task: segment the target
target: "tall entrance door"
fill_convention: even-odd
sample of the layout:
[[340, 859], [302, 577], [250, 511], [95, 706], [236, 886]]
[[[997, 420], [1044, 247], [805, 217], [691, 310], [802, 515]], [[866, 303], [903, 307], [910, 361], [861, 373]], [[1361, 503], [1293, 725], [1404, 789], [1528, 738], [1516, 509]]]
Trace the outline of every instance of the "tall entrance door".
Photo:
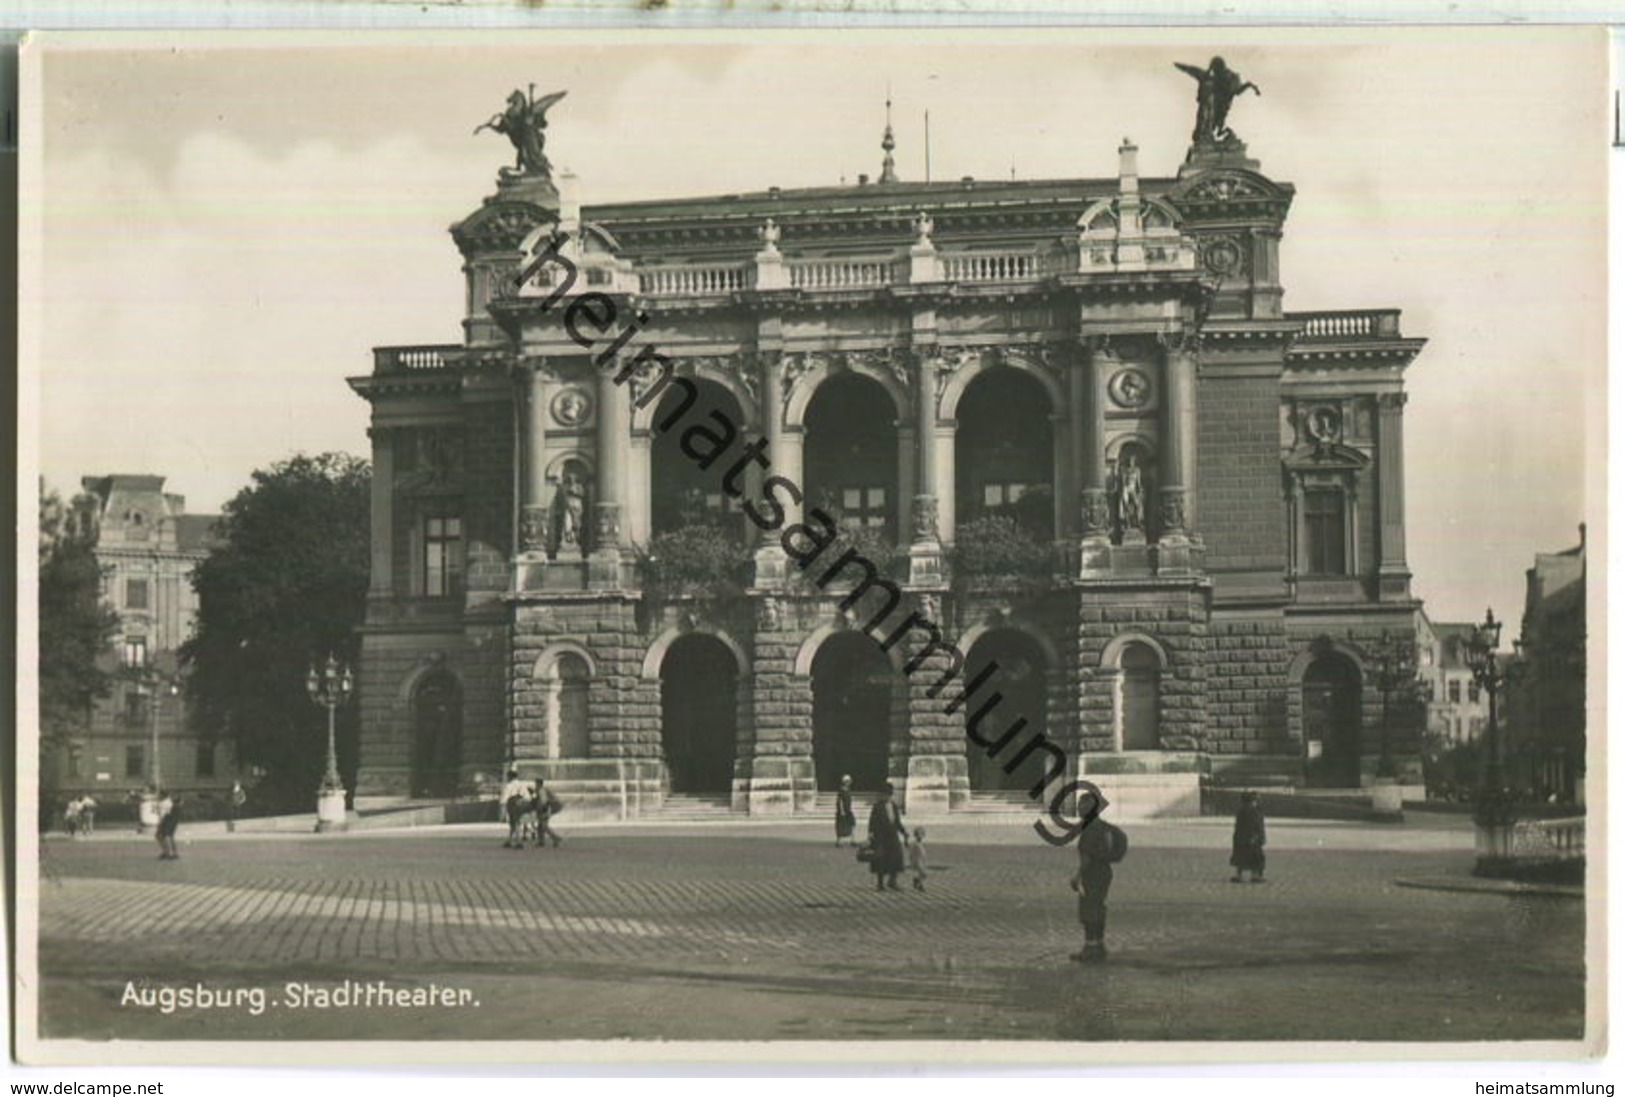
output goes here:
[[[1036, 640], [1016, 629], [1002, 628], [989, 631], [977, 640], [966, 657], [966, 679], [971, 678], [993, 661], [998, 667], [986, 686], [965, 708], [965, 750], [971, 791], [1029, 790], [1043, 780], [1050, 760], [1046, 753], [1034, 751], [1010, 774], [1003, 769], [1035, 736], [1047, 730], [1046, 660]], [[1003, 699], [978, 720], [975, 730], [980, 739], [996, 743], [1020, 720], [1025, 719], [1025, 726], [992, 758], [986, 748], [969, 738], [969, 720], [997, 692]]]
[[737, 707], [738, 667], [732, 651], [716, 637], [695, 633], [678, 638], [668, 649], [661, 663], [662, 738], [672, 791], [683, 793], [720, 794], [731, 793], [737, 744]]
[[443, 671], [430, 674], [421, 681], [413, 695], [412, 709], [414, 736], [411, 789], [413, 796], [439, 798], [456, 796], [462, 748], [462, 702], [460, 686], [454, 676]]
[[1361, 775], [1361, 677], [1358, 667], [1344, 655], [1328, 654], [1317, 658], [1306, 671], [1303, 683], [1304, 731], [1306, 742], [1319, 744], [1320, 758], [1311, 757], [1315, 748], [1311, 746], [1308, 773], [1311, 783], [1324, 787], [1359, 788]]
[[840, 633], [830, 636], [819, 648], [812, 664], [813, 702], [813, 747], [815, 775], [819, 790], [836, 790], [842, 776], [851, 775], [856, 791], [877, 790], [887, 781], [892, 699], [900, 676], [871, 637], [858, 633]]

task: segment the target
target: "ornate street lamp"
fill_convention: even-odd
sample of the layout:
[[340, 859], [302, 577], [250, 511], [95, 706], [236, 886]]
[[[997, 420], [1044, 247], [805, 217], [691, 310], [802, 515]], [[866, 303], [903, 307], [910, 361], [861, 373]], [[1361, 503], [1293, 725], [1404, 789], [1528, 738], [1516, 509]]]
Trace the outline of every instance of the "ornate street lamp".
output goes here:
[[1492, 610], [1487, 610], [1485, 621], [1474, 629], [1466, 644], [1465, 658], [1475, 681], [1488, 694], [1489, 718], [1485, 734], [1485, 762], [1475, 818], [1478, 829], [1479, 869], [1487, 869], [1486, 862], [1503, 861], [1511, 855], [1511, 826], [1515, 819], [1512, 797], [1504, 785], [1498, 718], [1497, 694], [1506, 677], [1506, 670], [1498, 658], [1501, 624], [1494, 619]]
[[327, 709], [328, 723], [326, 768], [318, 794], [317, 833], [343, 828], [346, 822], [345, 793], [338, 771], [336, 753], [336, 709], [353, 695], [355, 684], [354, 675], [348, 666], [342, 666], [334, 655], [330, 654], [321, 672], [314, 665], [308, 671], [306, 680], [307, 692], [312, 702]]

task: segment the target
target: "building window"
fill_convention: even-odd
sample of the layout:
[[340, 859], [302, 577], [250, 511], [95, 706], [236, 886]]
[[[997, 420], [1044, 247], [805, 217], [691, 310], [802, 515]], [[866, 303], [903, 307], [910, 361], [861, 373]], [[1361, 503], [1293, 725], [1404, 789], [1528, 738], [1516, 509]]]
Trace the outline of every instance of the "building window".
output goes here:
[[1480, 686], [1477, 681], [1472, 681], [1468, 683], [1468, 689], [1467, 693], [1469, 702], [1476, 704], [1480, 701]]
[[123, 663], [126, 668], [144, 668], [147, 664], [147, 650], [145, 637], [125, 637], [123, 651]]
[[145, 693], [135, 690], [126, 693], [124, 697], [124, 722], [128, 727], [143, 728], [148, 724], [148, 699]]
[[82, 776], [82, 748], [76, 744], [70, 744], [67, 753], [67, 776], [71, 778], [78, 778]]
[[1458, 680], [1453, 680], [1448, 683], [1448, 698], [1450, 703], [1455, 704], [1461, 703], [1461, 682]]
[[146, 776], [146, 767], [145, 748], [140, 745], [128, 745], [125, 752], [125, 778], [139, 778]]
[[884, 486], [872, 485], [842, 487], [840, 491], [840, 525], [845, 528], [859, 527], [884, 529], [889, 525], [888, 492]]
[[429, 596], [445, 596], [457, 593], [460, 588], [462, 564], [461, 537], [461, 521], [459, 517], [447, 516], [433, 516], [425, 519], [424, 532], [424, 595]]
[[1304, 492], [1304, 527], [1306, 542], [1307, 570], [1310, 575], [1342, 575], [1347, 573], [1344, 496], [1341, 490], [1334, 489], [1311, 489]]
[[125, 597], [125, 608], [133, 610], [145, 610], [149, 608], [149, 589], [148, 580], [131, 578], [126, 580]]
[[196, 756], [196, 776], [203, 778], [211, 778], [215, 776], [215, 744], [211, 742], [198, 742]]

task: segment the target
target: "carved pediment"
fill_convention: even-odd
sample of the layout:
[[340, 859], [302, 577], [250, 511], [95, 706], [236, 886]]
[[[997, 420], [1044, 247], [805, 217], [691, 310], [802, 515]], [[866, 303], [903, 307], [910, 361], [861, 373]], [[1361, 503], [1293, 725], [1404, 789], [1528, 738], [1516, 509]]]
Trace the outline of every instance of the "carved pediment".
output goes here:
[[466, 253], [501, 251], [519, 251], [523, 240], [539, 226], [557, 222], [557, 213], [530, 202], [496, 201], [483, 207], [452, 227], [451, 232], [460, 250]]
[[1359, 450], [1339, 442], [1313, 442], [1296, 447], [1288, 453], [1283, 463], [1291, 470], [1360, 470], [1370, 465], [1372, 458]]

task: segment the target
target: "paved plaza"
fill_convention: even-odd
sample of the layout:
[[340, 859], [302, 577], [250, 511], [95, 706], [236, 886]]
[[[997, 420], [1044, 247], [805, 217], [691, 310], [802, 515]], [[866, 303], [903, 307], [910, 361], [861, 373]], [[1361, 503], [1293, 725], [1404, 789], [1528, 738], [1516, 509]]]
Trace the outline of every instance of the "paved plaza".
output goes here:
[[[328, 835], [254, 835], [184, 827], [181, 861], [159, 862], [151, 838], [105, 833], [81, 842], [47, 838], [41, 856], [41, 1034], [48, 1039], [661, 1039], [1440, 1040], [1580, 1039], [1584, 1013], [1584, 904], [1575, 900], [1399, 887], [1400, 879], [1466, 875], [1472, 834], [1458, 819], [1383, 827], [1272, 820], [1269, 884], [1229, 884], [1227, 819], [1130, 824], [1133, 845], [1111, 892], [1108, 965], [1086, 968], [1067, 960], [1081, 941], [1068, 881], [1074, 852], [1049, 848], [1015, 820], [932, 823], [928, 891], [878, 894], [849, 849], [835, 850], [822, 823], [577, 827], [560, 850], [505, 850], [496, 824]], [[461, 1001], [424, 1008], [328, 1005], [336, 988], [384, 981], [394, 991], [449, 987]], [[241, 995], [234, 1008], [159, 1010], [129, 991], [200, 986]], [[265, 988], [266, 1006], [257, 1012], [246, 1005], [252, 988]]]

